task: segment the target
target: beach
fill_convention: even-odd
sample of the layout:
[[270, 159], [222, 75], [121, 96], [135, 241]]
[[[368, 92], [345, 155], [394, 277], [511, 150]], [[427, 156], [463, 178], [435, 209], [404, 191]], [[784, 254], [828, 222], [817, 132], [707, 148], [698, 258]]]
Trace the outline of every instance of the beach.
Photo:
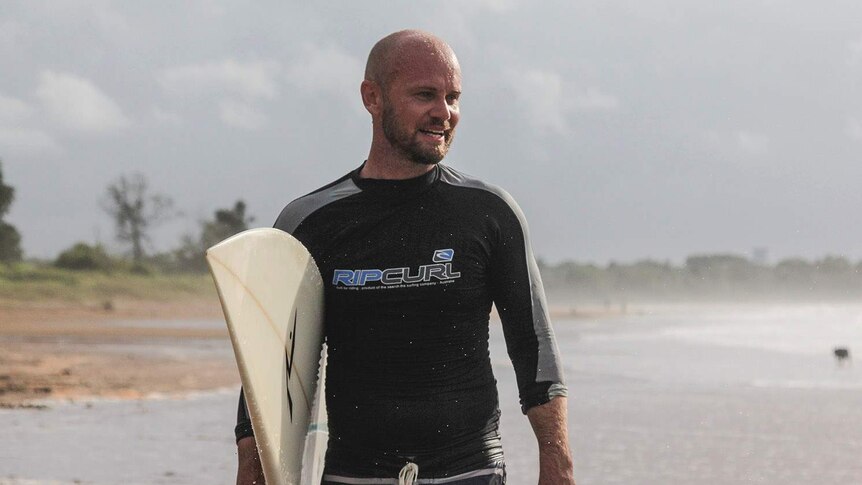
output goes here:
[[[855, 304], [770, 304], [762, 305], [678, 305], [633, 309], [629, 313], [556, 318], [555, 329], [570, 391], [569, 400], [570, 436], [579, 484], [833, 484], [862, 483], [862, 414], [862, 371], [850, 363], [838, 363], [831, 353], [834, 346], [862, 347], [862, 306]], [[0, 428], [16, 438], [0, 444], [0, 485], [60, 484], [233, 484], [236, 461], [232, 430], [235, 417], [238, 382], [231, 351], [217, 307], [208, 313], [189, 308], [118, 307], [112, 315], [67, 313], [54, 323], [23, 325], [13, 334], [4, 321], [2, 375], [29, 373], [32, 389], [47, 378], [52, 392], [4, 393], [6, 409], [0, 409]], [[499, 322], [491, 322], [491, 357], [500, 392], [501, 426], [510, 485], [537, 483], [536, 440], [519, 408], [514, 374], [507, 356]], [[18, 356], [16, 367], [9, 367], [7, 350]], [[103, 377], [75, 378], [88, 371]]]
[[[0, 408], [35, 407], [45, 406], [56, 400], [79, 401], [91, 398], [138, 399], [153, 395], [178, 395], [188, 392], [210, 390], [240, 385], [220, 306], [214, 295], [210, 298], [203, 297], [177, 301], [117, 300], [108, 311], [103, 305], [62, 302], [39, 303], [0, 302]], [[576, 315], [581, 318], [613, 314], [604, 309], [589, 307], [576, 311], [562, 307], [553, 309], [555, 316], [566, 318]]]
[[[221, 310], [217, 302], [210, 299], [165, 302], [136, 300], [118, 301], [109, 311], [100, 306], [59, 302], [39, 305], [16, 303], [0, 304], [0, 408], [44, 406], [53, 401], [101, 398], [136, 399], [155, 394], [175, 395], [193, 391], [208, 390], [238, 385], [239, 379], [229, 348], [227, 329], [221, 321]], [[208, 346], [219, 351], [206, 352]]]

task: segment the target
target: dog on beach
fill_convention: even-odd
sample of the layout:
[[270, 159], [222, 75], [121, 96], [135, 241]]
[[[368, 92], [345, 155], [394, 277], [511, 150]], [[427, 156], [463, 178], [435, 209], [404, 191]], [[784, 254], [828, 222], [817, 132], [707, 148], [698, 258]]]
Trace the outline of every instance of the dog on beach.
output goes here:
[[832, 350], [837, 363], [840, 365], [844, 364], [846, 362], [850, 362], [850, 352], [848, 348], [844, 347], [836, 347]]

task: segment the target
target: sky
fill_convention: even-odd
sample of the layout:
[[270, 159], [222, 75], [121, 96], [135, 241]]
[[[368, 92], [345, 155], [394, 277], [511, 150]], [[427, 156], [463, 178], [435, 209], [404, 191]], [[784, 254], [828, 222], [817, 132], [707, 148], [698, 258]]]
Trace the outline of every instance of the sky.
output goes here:
[[766, 248], [770, 263], [788, 257], [818, 258], [829, 253], [862, 259], [862, 1], [744, 0], [710, 1], [604, 0], [577, 1], [473, 0], [429, 4], [425, 2], [152, 1], [144, 2], [78, 1], [37, 2], [4, 0], [0, 5], [0, 155], [5, 182], [16, 187], [16, 200], [6, 220], [20, 229], [26, 256], [50, 259], [76, 242], [103, 243], [119, 252], [110, 218], [102, 208], [107, 186], [126, 174], [143, 173], [152, 191], [172, 198], [178, 214], [155, 229], [149, 251], [174, 249], [183, 235], [197, 233], [200, 221], [242, 198], [259, 226], [270, 226], [284, 204], [359, 167], [368, 152], [372, 125], [358, 94], [367, 52], [380, 37], [405, 28], [421, 28], [443, 37], [456, 50], [463, 72], [461, 119], [453, 146], [444, 163], [506, 189], [519, 202], [529, 221], [535, 254], [546, 261], [623, 262], [647, 258], [680, 262], [689, 254], [721, 253], [751, 254], [754, 248]]

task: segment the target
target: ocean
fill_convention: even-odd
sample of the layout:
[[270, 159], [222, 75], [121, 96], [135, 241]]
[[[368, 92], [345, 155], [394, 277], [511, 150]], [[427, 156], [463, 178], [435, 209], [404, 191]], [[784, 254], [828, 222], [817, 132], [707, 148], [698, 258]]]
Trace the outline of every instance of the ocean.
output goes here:
[[[862, 351], [862, 305], [798, 305], [671, 306], [634, 309], [628, 314], [608, 318], [556, 320], [555, 329], [569, 387], [569, 428], [578, 485], [605, 484], [647, 485], [752, 483], [763, 484], [862, 484], [862, 369], [851, 362], [838, 363], [832, 353], [835, 346]], [[236, 388], [182, 396], [154, 396], [147, 400], [55, 403], [45, 410], [0, 410], [0, 484], [234, 484], [236, 463], [233, 429], [236, 410]], [[528, 422], [519, 409], [514, 375], [506, 353], [500, 325], [494, 322], [491, 334], [492, 360], [500, 391], [503, 437], [510, 485], [532, 484], [537, 482], [537, 446]], [[192, 352], [230, 354], [229, 343], [192, 343]], [[184, 352], [180, 347], [142, 346], [141, 352]], [[193, 326], [223, 324], [194, 321]]]

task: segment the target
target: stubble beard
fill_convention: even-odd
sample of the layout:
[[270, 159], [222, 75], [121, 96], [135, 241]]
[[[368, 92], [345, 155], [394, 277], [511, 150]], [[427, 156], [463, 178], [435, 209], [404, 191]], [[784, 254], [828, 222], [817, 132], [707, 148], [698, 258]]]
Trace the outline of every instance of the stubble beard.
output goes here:
[[398, 118], [391, 104], [386, 103], [383, 110], [382, 117], [382, 126], [384, 135], [390, 144], [392, 146], [402, 153], [406, 158], [414, 163], [424, 165], [435, 165], [442, 161], [448, 151], [454, 137], [454, 130], [450, 130], [442, 147], [438, 145], [431, 149], [427, 149], [422, 147], [416, 138], [416, 134], [402, 130], [399, 125]]

